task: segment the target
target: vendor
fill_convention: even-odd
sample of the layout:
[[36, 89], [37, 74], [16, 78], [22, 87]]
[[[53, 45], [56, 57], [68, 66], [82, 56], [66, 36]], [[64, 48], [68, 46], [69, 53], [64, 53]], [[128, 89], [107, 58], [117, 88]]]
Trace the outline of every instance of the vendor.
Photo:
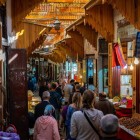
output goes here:
[[102, 111], [104, 114], [104, 115], [109, 114], [115, 114], [115, 111], [113, 103], [111, 102], [107, 99], [106, 98], [106, 93], [104, 92], [100, 93], [99, 94], [99, 101], [96, 101], [95, 104], [95, 108]]

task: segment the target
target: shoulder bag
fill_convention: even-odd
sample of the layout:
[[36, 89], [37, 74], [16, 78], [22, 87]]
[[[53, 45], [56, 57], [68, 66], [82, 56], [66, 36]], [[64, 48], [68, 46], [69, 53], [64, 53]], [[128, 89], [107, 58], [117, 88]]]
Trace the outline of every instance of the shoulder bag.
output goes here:
[[97, 130], [91, 122], [89, 118], [85, 112], [83, 112], [85, 117], [90, 125], [97, 134], [101, 140], [101, 138], [102, 138], [98, 131]]

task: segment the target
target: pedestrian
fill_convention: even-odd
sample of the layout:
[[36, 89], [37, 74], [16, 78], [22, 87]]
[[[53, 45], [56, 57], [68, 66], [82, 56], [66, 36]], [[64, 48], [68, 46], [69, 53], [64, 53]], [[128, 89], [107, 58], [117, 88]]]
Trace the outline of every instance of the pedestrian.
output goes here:
[[32, 79], [33, 78], [29, 77], [28, 82], [28, 90], [31, 90], [33, 93], [34, 89], [34, 85], [32, 81]]
[[104, 92], [100, 93], [99, 94], [99, 100], [95, 102], [95, 105], [94, 105], [96, 109], [100, 110], [105, 114], [103, 115], [110, 114], [115, 114], [115, 109], [113, 103], [112, 103], [107, 99], [106, 98], [106, 93]]
[[[83, 106], [82, 110], [74, 112], [71, 119], [71, 131], [70, 133], [71, 137], [76, 139], [77, 140], [99, 140], [99, 133], [98, 133], [100, 129], [100, 121], [103, 116], [103, 113], [100, 111], [94, 108], [94, 95], [93, 91], [89, 90], [86, 90], [83, 94], [83, 99], [82, 104], [83, 102]], [[94, 127], [96, 129], [93, 129], [93, 125]]]
[[50, 97], [50, 93], [48, 91], [44, 91], [42, 97], [43, 101], [35, 106], [35, 113], [34, 117], [35, 115], [35, 120], [39, 117], [43, 115], [44, 114], [44, 110], [46, 106], [47, 105], [51, 103], [49, 101]]
[[[73, 113], [76, 111], [78, 111], [81, 107], [81, 102], [82, 100], [81, 93], [79, 92], [75, 92], [72, 98], [72, 104], [69, 105], [67, 112], [66, 119], [66, 124], [65, 122], [66, 126], [66, 130], [67, 140], [74, 140], [72, 137], [71, 139], [70, 132], [71, 118]], [[78, 91], [79, 88], [80, 90], [80, 85], [76, 85], [76, 91]]]
[[83, 95], [83, 94], [86, 89], [86, 84], [84, 83], [85, 84], [81, 87], [80, 88], [81, 95]]
[[42, 79], [41, 84], [39, 88], [39, 95], [42, 100], [42, 95], [44, 91], [48, 91], [49, 90], [47, 84], [45, 80], [43, 80]]
[[60, 137], [58, 129], [57, 122], [53, 116], [51, 115], [53, 114], [55, 110], [53, 106], [52, 105], [48, 105], [45, 107], [44, 114], [44, 115], [38, 118], [35, 123], [34, 129], [34, 133], [33, 140], [60, 140]]
[[75, 80], [73, 78], [71, 81], [70, 79], [70, 83], [66, 84], [64, 88], [64, 95], [65, 101], [70, 103], [71, 105], [72, 101], [72, 96], [74, 92], [73, 93], [74, 88], [74, 84]]
[[62, 97], [63, 97], [62, 88], [61, 90], [61, 86], [62, 85], [58, 84], [58, 82], [55, 82], [57, 87], [56, 88], [56, 92]]
[[102, 138], [102, 140], [120, 140], [117, 138], [117, 134], [119, 126], [119, 122], [117, 116], [116, 116], [112, 114], [108, 114], [104, 116], [103, 116], [100, 123], [101, 129], [100, 127]]
[[50, 101], [49, 99], [51, 105], [52, 104], [54, 106], [55, 110], [55, 117], [58, 123], [58, 127], [59, 127], [60, 113], [61, 106], [62, 102], [62, 98], [61, 97], [56, 91], [56, 85], [57, 84], [53, 83], [51, 85], [50, 97]]

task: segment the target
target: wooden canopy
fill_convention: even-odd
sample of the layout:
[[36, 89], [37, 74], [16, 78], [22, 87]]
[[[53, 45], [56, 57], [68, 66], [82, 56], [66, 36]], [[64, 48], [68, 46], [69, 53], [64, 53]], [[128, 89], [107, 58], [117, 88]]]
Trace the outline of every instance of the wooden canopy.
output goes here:
[[107, 1], [107, 3], [112, 5], [112, 7], [118, 10], [128, 21], [138, 29], [140, 30], [140, 1], [138, 0], [105, 0], [106, 3]]
[[86, 11], [85, 22], [92, 26], [93, 30], [94, 29], [105, 38], [108, 42], [112, 42], [113, 41], [114, 33], [114, 19], [113, 10], [112, 6], [107, 4], [108, 3], [103, 4], [102, 5], [101, 0], [97, 0], [95, 1], [93, 3], [93, 1], [86, 5], [85, 7]]
[[97, 45], [97, 39], [98, 33], [95, 31], [96, 30], [91, 27], [93, 26], [89, 26], [91, 25], [85, 23], [85, 16], [79, 19], [68, 27], [66, 30], [68, 32], [72, 30], [76, 30], [81, 34], [83, 38], [87, 39], [90, 44], [92, 44], [96, 49]]
[[[35, 49], [47, 45], [53, 45], [55, 44], [64, 38], [64, 29], [71, 24], [77, 19], [81, 17], [86, 12], [82, 8], [89, 0], [60, 0], [36, 0], [32, 1], [26, 0], [25, 1], [19, 0], [12, 0], [12, 7], [11, 5], [12, 11], [12, 25], [13, 33], [16, 33], [15, 34], [24, 30], [24, 34], [20, 36], [19, 37], [17, 41], [17, 48], [26, 48], [28, 51], [28, 56], [30, 56]], [[55, 30], [54, 28], [54, 24], [56, 20], [60, 20], [60, 30]], [[59, 54], [57, 49], [52, 53], [56, 56], [60, 56], [60, 52]], [[52, 58], [51, 56], [45, 56]], [[52, 39], [47, 39], [49, 37]], [[81, 56], [84, 54], [80, 54]], [[61, 59], [64, 60], [64, 58]]]
[[[77, 20], [72, 24], [68, 27], [66, 29], [67, 34], [69, 34], [69, 38], [66, 38], [55, 45], [55, 49], [54, 50], [51, 54], [46, 56], [46, 58], [49, 58], [50, 55], [51, 60], [54, 58], [51, 56], [55, 56], [56, 55], [55, 50], [59, 51], [62, 55], [66, 57], [66, 54], [72, 58], [76, 60], [78, 55], [79, 60], [82, 60], [84, 57], [84, 39], [87, 39], [95, 48], [96, 50], [97, 42], [97, 38], [98, 34], [92, 27], [87, 24], [84, 24], [85, 18], [86, 17], [83, 17]], [[57, 58], [55, 61], [58, 62]], [[63, 59], [64, 61], [64, 58]]]

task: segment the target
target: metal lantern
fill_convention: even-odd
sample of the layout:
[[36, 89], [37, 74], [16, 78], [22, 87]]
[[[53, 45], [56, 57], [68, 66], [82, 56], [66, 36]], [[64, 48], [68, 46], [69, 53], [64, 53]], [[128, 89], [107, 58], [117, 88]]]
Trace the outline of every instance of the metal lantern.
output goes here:
[[60, 30], [60, 24], [61, 24], [59, 20], [57, 18], [54, 23], [54, 26], [55, 30]]

